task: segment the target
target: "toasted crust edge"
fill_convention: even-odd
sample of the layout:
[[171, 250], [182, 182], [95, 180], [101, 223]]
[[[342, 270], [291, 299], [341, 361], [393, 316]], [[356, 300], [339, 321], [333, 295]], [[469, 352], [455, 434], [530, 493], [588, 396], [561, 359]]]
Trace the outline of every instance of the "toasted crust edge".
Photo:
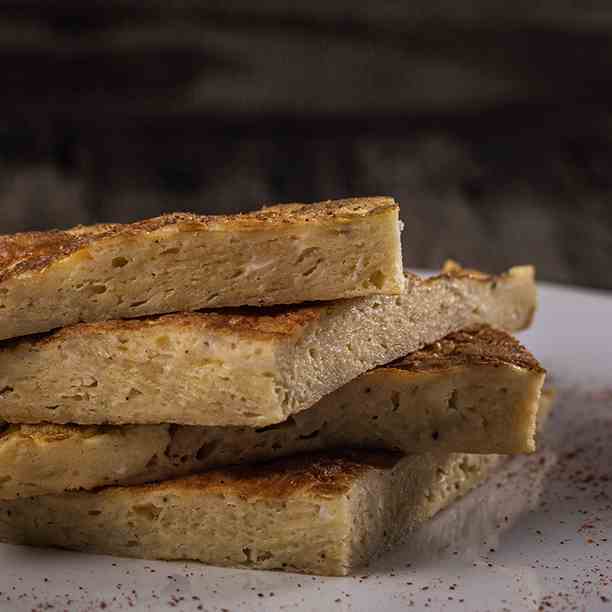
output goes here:
[[40, 272], [52, 264], [89, 247], [93, 244], [113, 239], [146, 235], [162, 236], [171, 228], [181, 231], [251, 231], [285, 225], [292, 225], [316, 222], [341, 222], [383, 213], [391, 209], [398, 210], [399, 206], [393, 198], [380, 196], [368, 198], [352, 198], [340, 200], [330, 200], [308, 204], [297, 203], [279, 204], [253, 212], [230, 215], [199, 215], [191, 213], [173, 213], [128, 224], [101, 224], [89, 226], [79, 226], [70, 229], [20, 233], [12, 235], [0, 235], [0, 283], [24, 274]]
[[509, 333], [486, 325], [480, 325], [452, 333], [438, 341], [380, 368], [400, 370], [404, 372], [436, 372], [462, 366], [488, 366], [497, 367], [503, 365], [514, 366], [535, 373], [545, 373], [546, 371], [532, 354]]

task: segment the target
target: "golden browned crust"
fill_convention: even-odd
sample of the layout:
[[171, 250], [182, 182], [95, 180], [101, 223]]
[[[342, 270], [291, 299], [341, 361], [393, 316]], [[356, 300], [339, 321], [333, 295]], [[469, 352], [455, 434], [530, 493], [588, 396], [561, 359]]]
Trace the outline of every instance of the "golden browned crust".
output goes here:
[[34, 441], [51, 442], [65, 440], [73, 436], [77, 436], [81, 439], [105, 434], [109, 431], [121, 432], [122, 428], [105, 425], [87, 426], [71, 424], [65, 424], [61, 425], [49, 423], [33, 424], [13, 424], [5, 423], [4, 426], [0, 425], [0, 437], [7, 435], [17, 434], [23, 438], [28, 438]]
[[456, 278], [471, 278], [486, 281], [494, 279], [494, 275], [487, 274], [479, 270], [462, 267], [458, 262], [449, 259], [444, 262], [440, 276], [446, 275]]
[[328, 220], [335, 222], [376, 214], [398, 206], [391, 197], [372, 197], [320, 202], [312, 204], [281, 204], [253, 212], [234, 215], [213, 215], [207, 216], [188, 213], [174, 213], [130, 224], [103, 224], [86, 227], [80, 226], [65, 231], [55, 230], [43, 232], [33, 232], [0, 236], [0, 283], [24, 273], [38, 272], [53, 263], [80, 251], [86, 256], [88, 247], [95, 242], [118, 237], [152, 234], [173, 226], [179, 231], [198, 231], [214, 229], [243, 230], [262, 229], [266, 226], [295, 225], [316, 221], [321, 222]]
[[349, 198], [338, 200], [330, 200], [318, 202], [314, 205], [301, 203], [287, 203], [265, 206], [262, 210], [242, 215], [242, 220], [255, 224], [268, 223], [272, 221], [283, 224], [292, 223], [299, 223], [325, 220], [331, 217], [335, 219], [362, 217], [380, 213], [391, 208], [398, 208], [398, 205], [393, 198], [382, 196], [363, 198]]
[[545, 372], [533, 355], [514, 338], [505, 332], [486, 326], [481, 326], [449, 334], [441, 340], [425, 347], [384, 367], [417, 372], [445, 370], [456, 367], [467, 366], [489, 366], [510, 365], [540, 373]]
[[408, 272], [405, 272], [406, 279], [415, 278], [426, 284], [434, 283], [443, 278], [452, 279], [469, 279], [482, 282], [486, 284], [490, 284], [492, 289], [496, 288], [498, 282], [509, 277], [513, 270], [499, 274], [491, 274], [476, 269], [464, 268], [458, 263], [452, 260], [446, 260], [440, 272], [432, 276], [425, 278], [421, 278]]
[[469, 279], [479, 281], [485, 283], [490, 283], [492, 289], [495, 289], [497, 284], [500, 280], [509, 276], [509, 272], [505, 272], [501, 274], [491, 274], [475, 269], [462, 267], [458, 262], [449, 259], [445, 261], [440, 273], [434, 276], [426, 278], [425, 282], [435, 282], [435, 280], [446, 277], [452, 279]]
[[[221, 311], [184, 312], [165, 315], [143, 317], [135, 319], [121, 319], [91, 323], [79, 323], [49, 332], [28, 336], [27, 341], [31, 347], [42, 346], [47, 343], [61, 342], [72, 337], [81, 336], [92, 336], [99, 334], [129, 332], [147, 329], [172, 327], [174, 331], [186, 328], [206, 329], [216, 333], [229, 333], [255, 340], [269, 340], [280, 339], [297, 335], [311, 322], [319, 319], [325, 306], [316, 304], [308, 307], [296, 306], [228, 309]], [[0, 341], [0, 348], [19, 344], [23, 339], [18, 338]]]
[[[237, 466], [212, 470], [196, 475], [172, 481], [129, 487], [135, 491], [145, 489], [170, 493], [191, 492], [195, 489], [208, 493], [239, 496], [244, 499], [271, 498], [281, 500], [306, 493], [315, 498], [339, 495], [347, 491], [356, 478], [371, 469], [387, 469], [393, 467], [401, 458], [402, 454], [379, 451], [343, 450], [333, 452], [298, 455], [260, 464]], [[120, 490], [125, 487], [116, 487]]]
[[65, 257], [84, 247], [88, 242], [87, 238], [74, 235], [69, 232], [51, 231], [47, 232], [34, 232], [0, 236], [0, 283], [26, 272], [43, 269], [54, 261]]

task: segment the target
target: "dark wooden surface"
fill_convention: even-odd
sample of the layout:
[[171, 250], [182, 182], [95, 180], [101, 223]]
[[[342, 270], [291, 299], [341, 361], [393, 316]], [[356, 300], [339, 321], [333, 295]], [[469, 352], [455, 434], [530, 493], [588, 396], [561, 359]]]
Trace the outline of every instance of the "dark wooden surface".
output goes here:
[[0, 231], [7, 232], [109, 220], [126, 221], [171, 210], [234, 212], [272, 201], [313, 200], [350, 195], [391, 194], [400, 200], [405, 221], [404, 246], [407, 265], [437, 267], [448, 256], [495, 271], [515, 263], [534, 262], [545, 279], [612, 288], [612, 177], [611, 89], [612, 59], [612, 9], [607, 2], [539, 2], [536, 10], [527, 2], [300, 3], [288, 11], [282, 2], [132, 2], [4, 2], [0, 14], [0, 70], [4, 83], [0, 104]]

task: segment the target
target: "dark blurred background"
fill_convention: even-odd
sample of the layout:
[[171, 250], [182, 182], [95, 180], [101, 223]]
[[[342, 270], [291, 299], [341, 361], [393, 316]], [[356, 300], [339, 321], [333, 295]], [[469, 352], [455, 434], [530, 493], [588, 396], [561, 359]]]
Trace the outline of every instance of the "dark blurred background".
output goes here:
[[536, 263], [542, 279], [612, 289], [612, 4], [607, 0], [507, 0], [318, 1], [289, 3], [278, 0], [175, 1], [107, 0], [103, 2], [18, 0], [0, 3], [0, 72], [4, 83], [0, 100], [0, 233], [104, 221], [127, 221], [175, 210], [216, 213], [251, 209], [270, 201], [309, 201], [353, 195], [390, 194], [400, 201], [405, 222], [404, 243], [406, 265], [437, 268], [447, 255], [493, 272], [522, 261]]

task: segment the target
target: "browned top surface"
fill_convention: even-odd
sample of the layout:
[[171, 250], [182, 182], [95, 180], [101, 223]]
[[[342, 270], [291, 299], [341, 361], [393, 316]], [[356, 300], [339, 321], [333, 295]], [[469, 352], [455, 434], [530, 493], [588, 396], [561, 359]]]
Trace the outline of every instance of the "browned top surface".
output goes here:
[[[256, 465], [236, 466], [208, 471], [201, 474], [162, 483], [132, 487], [135, 491], [143, 489], [177, 494], [188, 493], [219, 493], [238, 496], [246, 499], [271, 498], [281, 501], [295, 496], [309, 495], [315, 498], [325, 498], [344, 494], [358, 478], [372, 469], [385, 470], [393, 468], [401, 458], [401, 455], [382, 451], [340, 451], [331, 453], [304, 454]], [[108, 492], [121, 493], [123, 487], [117, 487]]]
[[130, 334], [150, 330], [154, 333], [171, 335], [179, 331], [193, 329], [197, 334], [205, 331], [221, 334], [231, 334], [242, 340], [272, 341], [299, 335], [311, 321], [317, 321], [327, 306], [323, 304], [314, 304], [306, 307], [295, 306], [262, 308], [246, 308], [217, 311], [188, 312], [144, 317], [133, 319], [122, 319], [89, 323], [79, 323], [49, 332], [4, 341], [0, 341], [0, 349], [21, 346], [41, 347], [47, 344], [60, 342], [77, 337], [111, 336], [125, 334], [128, 339]]
[[[251, 307], [159, 315], [123, 320], [114, 320], [91, 323], [80, 323], [50, 332], [0, 342], [0, 349], [16, 345], [41, 345], [51, 342], [60, 342], [65, 339], [77, 336], [92, 336], [98, 334], [128, 333], [155, 328], [156, 332], [172, 332], [178, 329], [190, 328], [207, 329], [213, 332], [234, 334], [238, 337], [265, 340], [280, 339], [300, 334], [308, 324], [321, 318], [324, 313], [334, 309], [335, 305], [350, 303], [350, 299], [320, 303], [262, 308]], [[456, 263], [453, 269], [446, 269], [439, 275], [425, 279], [406, 272], [405, 294], [409, 294], [420, 284], [434, 285], [449, 278], [477, 280], [488, 283], [503, 283], [507, 275], [488, 275], [478, 271], [464, 270]], [[379, 296], [380, 300], [393, 299], [386, 296]]]
[[65, 231], [54, 230], [45, 232], [34, 232], [0, 236], [0, 282], [23, 273], [39, 271], [53, 263], [89, 246], [95, 242], [109, 238], [157, 233], [161, 237], [168, 234], [160, 230], [172, 228], [178, 231], [241, 230], [273, 228], [286, 224], [302, 224], [314, 222], [341, 222], [381, 212], [398, 206], [391, 197], [372, 197], [320, 202], [312, 204], [282, 204], [254, 212], [235, 215], [204, 216], [186, 213], [175, 213], [130, 224], [107, 224], [73, 228]]
[[481, 326], [475, 328], [452, 333], [441, 340], [423, 348], [384, 367], [418, 373], [442, 370], [463, 366], [493, 366], [507, 364], [537, 372], [545, 372], [533, 355], [514, 338], [506, 332], [486, 326]]
[[74, 437], [79, 437], [79, 439], [83, 439], [109, 432], [121, 432], [123, 428], [105, 425], [86, 426], [70, 424], [60, 425], [47, 423], [31, 424], [10, 424], [6, 423], [4, 427], [0, 425], [0, 447], [3, 442], [12, 438], [26, 438], [34, 441], [45, 442], [59, 442]]
[[494, 276], [475, 269], [466, 268], [462, 267], [459, 263], [450, 259], [445, 261], [441, 271], [441, 275], [449, 275], [457, 278], [468, 277], [485, 281], [492, 280]]

